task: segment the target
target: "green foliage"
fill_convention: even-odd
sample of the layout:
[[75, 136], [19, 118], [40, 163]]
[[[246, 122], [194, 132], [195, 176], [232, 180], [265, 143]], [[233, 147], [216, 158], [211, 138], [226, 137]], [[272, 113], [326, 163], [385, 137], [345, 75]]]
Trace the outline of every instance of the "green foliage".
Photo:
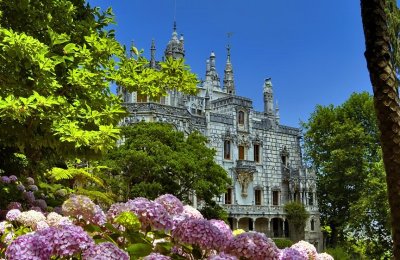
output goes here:
[[[161, 64], [162, 69], [158, 72], [147, 67], [148, 62], [132, 47], [136, 55], [126, 55], [126, 48], [116, 41], [113, 31], [106, 29], [109, 24], [115, 22], [111, 8], [102, 13], [98, 8], [92, 8], [83, 0], [55, 1], [51, 0], [35, 1], [23, 1], [1, 0], [0, 5], [0, 123], [0, 152], [6, 152], [6, 157], [19, 153], [25, 156], [28, 163], [27, 174], [35, 176], [65, 160], [78, 158], [85, 159], [97, 158], [104, 151], [113, 148], [120, 135], [120, 130], [116, 125], [126, 114], [119, 98], [110, 92], [110, 83], [115, 82], [131, 91], [136, 90], [151, 96], [165, 95], [167, 90], [176, 89], [193, 94], [196, 90], [197, 78], [182, 61], [168, 60]], [[0, 168], [14, 170], [13, 161], [0, 157]], [[59, 170], [57, 174], [67, 176]]]
[[216, 202], [212, 201], [200, 209], [201, 214], [207, 219], [217, 219], [222, 220], [226, 222], [228, 221], [228, 213], [219, 205]]
[[303, 230], [309, 217], [309, 214], [302, 203], [294, 201], [295, 202], [290, 202], [285, 204], [284, 208], [288, 221], [296, 227], [303, 228]]
[[123, 212], [119, 215], [118, 215], [114, 221], [119, 224], [123, 225], [126, 228], [132, 230], [138, 230], [141, 226], [141, 224], [138, 218], [134, 213], [130, 212]]
[[[224, 192], [230, 181], [225, 170], [214, 162], [215, 151], [206, 147], [207, 139], [199, 133], [193, 133], [185, 138], [182, 132], [175, 131], [172, 125], [157, 123], [138, 123], [123, 129], [124, 143], [116, 149], [109, 152], [102, 163], [111, 169], [107, 181], [109, 185], [113, 186], [113, 190], [124, 199], [138, 196], [142, 196], [153, 199], [162, 194], [169, 193], [186, 202], [190, 202], [190, 195], [195, 192], [198, 200], [204, 200], [207, 204], [212, 203], [214, 197]], [[124, 194], [118, 194], [121, 190]]]
[[339, 247], [332, 248], [328, 248], [324, 251], [327, 253], [331, 255], [334, 259], [347, 260], [353, 259], [346, 251], [343, 247], [337, 246]]
[[322, 223], [331, 227], [331, 233], [328, 242], [330, 246], [345, 242], [349, 235], [363, 243], [370, 241], [379, 246], [373, 247], [375, 252], [370, 252], [368, 256], [373, 257], [377, 255], [391, 247], [386, 190], [382, 160], [381, 149], [379, 145], [379, 135], [372, 97], [366, 92], [358, 94], [354, 92], [344, 104], [336, 107], [332, 105], [326, 106], [317, 106], [307, 123], [302, 123], [305, 131], [304, 139], [306, 158], [317, 168], [319, 205]]
[[288, 239], [284, 239], [278, 238], [280, 239], [273, 239], [273, 240], [278, 248], [281, 249], [287, 248], [292, 246], [293, 245], [293, 241], [292, 241]]

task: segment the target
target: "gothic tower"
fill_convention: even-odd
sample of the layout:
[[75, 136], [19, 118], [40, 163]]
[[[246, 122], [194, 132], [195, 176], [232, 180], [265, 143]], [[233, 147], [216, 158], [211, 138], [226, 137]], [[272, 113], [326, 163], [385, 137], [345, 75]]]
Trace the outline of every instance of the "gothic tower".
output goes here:
[[265, 79], [263, 88], [264, 100], [264, 113], [269, 117], [274, 115], [273, 102], [273, 92], [271, 78], [266, 78], [268, 79]]
[[224, 92], [229, 93], [227, 94], [235, 95], [235, 90], [234, 79], [233, 70], [230, 58], [230, 47], [228, 44], [227, 49], [227, 59], [225, 68], [224, 72], [223, 87]]

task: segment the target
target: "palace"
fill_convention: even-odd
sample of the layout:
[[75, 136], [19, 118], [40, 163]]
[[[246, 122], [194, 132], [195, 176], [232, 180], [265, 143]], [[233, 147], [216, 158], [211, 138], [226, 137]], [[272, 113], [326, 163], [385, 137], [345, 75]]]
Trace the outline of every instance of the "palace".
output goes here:
[[[224, 168], [232, 180], [232, 186], [228, 188], [227, 193], [216, 198], [217, 202], [227, 210], [231, 227], [235, 229], [253, 230], [264, 233], [271, 238], [289, 238], [293, 237], [289, 229], [290, 225], [285, 215], [284, 206], [287, 202], [298, 201], [303, 203], [310, 215], [305, 228], [305, 239], [321, 250], [322, 238], [316, 191], [316, 174], [304, 166], [300, 147], [301, 131], [297, 128], [281, 125], [278, 106], [274, 104], [272, 78], [261, 80], [264, 102], [264, 111], [254, 111], [251, 99], [235, 95], [234, 69], [231, 62], [230, 49], [228, 45], [227, 56], [222, 83], [215, 67], [216, 55], [212, 52], [206, 63], [205, 80], [198, 86], [199, 92], [195, 97], [172, 90], [158, 101], [150, 100], [147, 96], [134, 92], [129, 94], [120, 87], [118, 90], [130, 115], [125, 118], [123, 124], [130, 124], [140, 121], [172, 123], [179, 131], [187, 133], [197, 130], [209, 139], [209, 146], [216, 150], [216, 162]], [[183, 58], [185, 53], [183, 36], [178, 37], [175, 24], [172, 36], [164, 52], [165, 57]], [[155, 59], [155, 45], [153, 40], [149, 66], [157, 69], [158, 63]], [[193, 203], [197, 205], [195, 197]]]

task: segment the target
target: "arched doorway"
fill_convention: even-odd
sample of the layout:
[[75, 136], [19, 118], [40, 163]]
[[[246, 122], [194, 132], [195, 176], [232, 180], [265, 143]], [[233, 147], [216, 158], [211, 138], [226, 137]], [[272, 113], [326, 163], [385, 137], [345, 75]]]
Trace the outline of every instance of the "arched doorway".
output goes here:
[[282, 219], [280, 218], [273, 218], [272, 221], [271, 226], [272, 224], [272, 236], [275, 237], [282, 237], [284, 236], [283, 227], [283, 223], [284, 223]]
[[255, 231], [269, 235], [268, 234], [268, 228], [269, 220], [266, 218], [257, 218], [254, 225], [255, 227]]
[[241, 229], [246, 230], [244, 231], [249, 231], [254, 230], [253, 220], [251, 218], [245, 217], [244, 218], [240, 218], [238, 224], [238, 228]]

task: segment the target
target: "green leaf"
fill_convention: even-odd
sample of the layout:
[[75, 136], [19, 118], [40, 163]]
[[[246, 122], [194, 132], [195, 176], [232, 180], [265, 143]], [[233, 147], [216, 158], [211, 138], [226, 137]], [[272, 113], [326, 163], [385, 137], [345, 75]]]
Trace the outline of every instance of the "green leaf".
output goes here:
[[149, 255], [152, 251], [152, 247], [150, 244], [138, 243], [137, 244], [133, 244], [128, 247], [127, 250], [130, 256], [135, 258], [139, 257], [143, 257]]

